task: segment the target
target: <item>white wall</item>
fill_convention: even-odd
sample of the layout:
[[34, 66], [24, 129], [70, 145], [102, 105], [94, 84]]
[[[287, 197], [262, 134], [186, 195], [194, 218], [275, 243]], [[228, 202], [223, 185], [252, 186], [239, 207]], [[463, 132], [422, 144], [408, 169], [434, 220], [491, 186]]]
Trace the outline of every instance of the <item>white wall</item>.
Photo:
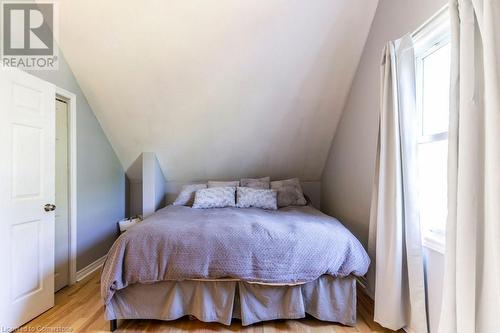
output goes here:
[[155, 154], [151, 152], [143, 152], [132, 164], [127, 172], [128, 184], [128, 217], [139, 215], [145, 217], [149, 216], [157, 210], [165, 206], [166, 202], [166, 186], [165, 179]]
[[155, 190], [154, 207], [155, 211], [165, 207], [166, 203], [166, 183], [165, 178], [162, 171], [159, 163], [155, 156], [154, 166], [155, 180]]
[[82, 87], [126, 170], [142, 151], [152, 151], [156, 153], [164, 174], [168, 181], [187, 181], [209, 179], [238, 178], [265, 174], [277, 179], [295, 177], [305, 180], [320, 180], [335, 129], [347, 96], [377, 4], [377, 0], [256, 0], [248, 1], [220, 0], [122, 1], [72, 0], [59, 2], [61, 16], [60, 43]]
[[127, 207], [126, 216], [130, 217], [143, 214], [143, 191], [142, 187], [143, 173], [143, 167], [142, 154], [140, 154], [126, 171], [127, 185], [126, 193]]
[[131, 217], [143, 214], [143, 204], [142, 206], [143, 198], [143, 189], [142, 180], [129, 180], [128, 183], [127, 191], [128, 196], [127, 201], [128, 199], [128, 204], [127, 217]]
[[[342, 220], [362, 242], [366, 247], [368, 238], [369, 216], [376, 150], [379, 107], [379, 66], [383, 47], [387, 41], [396, 39], [407, 33], [411, 33], [447, 3], [447, 0], [380, 0], [356, 75], [332, 144], [327, 162], [322, 177], [322, 208], [325, 212]], [[440, 295], [437, 291], [440, 282], [439, 272], [436, 268], [441, 264], [438, 259], [440, 254], [428, 257], [428, 270], [433, 269], [433, 275], [428, 276], [429, 288], [434, 291], [430, 294], [429, 305], [430, 310], [435, 312], [440, 301]]]
[[165, 180], [157, 159], [155, 153], [149, 152], [143, 152], [142, 155], [142, 214], [144, 218], [152, 214], [157, 210], [165, 206]]

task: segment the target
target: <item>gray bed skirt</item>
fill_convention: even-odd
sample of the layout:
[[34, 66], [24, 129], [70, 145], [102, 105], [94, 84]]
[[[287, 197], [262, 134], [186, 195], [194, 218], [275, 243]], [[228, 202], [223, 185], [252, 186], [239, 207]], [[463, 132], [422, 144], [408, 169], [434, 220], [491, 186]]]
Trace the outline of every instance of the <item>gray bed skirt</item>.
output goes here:
[[282, 286], [261, 285], [238, 281], [167, 281], [150, 284], [134, 284], [116, 292], [110, 302], [105, 308], [105, 315], [107, 320], [122, 319], [143, 319], [174, 320], [187, 315], [191, 315], [204, 322], [218, 322], [229, 326], [233, 317], [241, 320], [243, 325], [250, 325], [257, 322], [278, 319], [296, 319], [305, 317], [306, 313], [320, 320], [335, 322], [347, 325], [356, 325], [356, 281], [354, 277], [336, 278], [325, 275], [314, 281], [302, 285]]

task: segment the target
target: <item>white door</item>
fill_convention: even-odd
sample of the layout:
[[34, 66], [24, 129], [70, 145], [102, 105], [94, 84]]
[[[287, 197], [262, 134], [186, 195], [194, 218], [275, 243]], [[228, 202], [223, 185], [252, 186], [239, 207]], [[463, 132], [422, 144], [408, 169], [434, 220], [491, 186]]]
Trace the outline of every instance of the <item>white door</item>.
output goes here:
[[45, 205], [54, 203], [55, 109], [55, 87], [49, 83], [18, 70], [0, 70], [0, 175], [1, 179], [0, 196], [0, 323], [1, 329], [18, 327], [50, 308], [54, 305], [54, 211], [50, 211], [51, 207], [47, 206], [48, 211], [44, 210]]
[[56, 121], [55, 136], [56, 140], [55, 175], [55, 203], [57, 207], [55, 214], [55, 292], [69, 284], [69, 211], [68, 188], [68, 121], [68, 108], [66, 102], [56, 100]]

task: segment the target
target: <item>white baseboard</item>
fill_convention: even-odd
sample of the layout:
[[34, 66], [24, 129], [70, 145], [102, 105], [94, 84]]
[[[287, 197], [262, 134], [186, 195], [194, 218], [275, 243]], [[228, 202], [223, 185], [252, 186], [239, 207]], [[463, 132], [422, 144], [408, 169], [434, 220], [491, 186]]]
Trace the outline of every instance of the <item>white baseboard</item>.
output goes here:
[[103, 265], [106, 259], [106, 256], [103, 256], [77, 272], [76, 275], [76, 282], [80, 281], [94, 272], [100, 269]]

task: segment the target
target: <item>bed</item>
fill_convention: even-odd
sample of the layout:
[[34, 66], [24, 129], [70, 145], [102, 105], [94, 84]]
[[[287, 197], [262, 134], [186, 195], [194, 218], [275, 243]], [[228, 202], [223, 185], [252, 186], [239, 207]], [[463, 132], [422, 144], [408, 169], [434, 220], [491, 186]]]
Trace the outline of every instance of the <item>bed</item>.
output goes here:
[[206, 322], [217, 322], [228, 325], [234, 317], [242, 320], [242, 325], [249, 325], [261, 321], [277, 319], [297, 319], [309, 314], [321, 320], [336, 322], [353, 326], [356, 321], [356, 277], [366, 274], [370, 260], [362, 245], [339, 221], [322, 213], [310, 205], [285, 207], [274, 211], [254, 208], [233, 208], [201, 209], [169, 205], [147, 218], [141, 223], [120, 236], [109, 251], [101, 276], [101, 294], [105, 307], [105, 318], [111, 321], [111, 330], [116, 329], [116, 319], [145, 319], [172, 320], [189, 315]]

